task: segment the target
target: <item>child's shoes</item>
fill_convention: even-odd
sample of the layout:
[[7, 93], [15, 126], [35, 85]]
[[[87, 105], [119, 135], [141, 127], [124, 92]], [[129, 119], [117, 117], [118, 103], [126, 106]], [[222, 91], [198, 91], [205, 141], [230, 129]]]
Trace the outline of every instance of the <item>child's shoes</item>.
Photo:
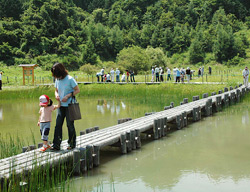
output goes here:
[[43, 146], [40, 150], [40, 152], [44, 152], [50, 148], [52, 147], [49, 145], [45, 146], [47, 147]]

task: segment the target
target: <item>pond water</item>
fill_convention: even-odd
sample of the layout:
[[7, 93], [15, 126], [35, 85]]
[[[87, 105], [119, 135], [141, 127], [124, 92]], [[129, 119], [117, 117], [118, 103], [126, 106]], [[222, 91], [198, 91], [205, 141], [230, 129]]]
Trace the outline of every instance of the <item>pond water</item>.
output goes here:
[[[250, 103], [250, 99], [247, 95], [243, 102], [230, 107], [210, 117], [204, 118], [198, 122], [189, 124], [187, 127], [179, 131], [175, 131], [158, 140], [145, 139], [142, 143], [142, 148], [122, 156], [118, 150], [111, 148], [101, 151], [101, 161], [99, 167], [87, 172], [84, 176], [71, 179], [69, 184], [71, 191], [114, 191], [118, 192], [137, 191], [150, 192], [154, 191], [159, 192], [167, 191], [174, 192], [184, 192], [188, 191], [197, 192], [222, 192], [249, 191], [250, 187], [250, 141], [249, 111]], [[153, 105], [137, 104], [132, 100], [123, 100], [79, 99], [84, 120], [76, 121], [76, 126], [77, 132], [96, 125], [103, 128], [117, 123], [117, 119], [121, 118], [130, 117], [135, 118], [143, 115], [147, 112], [161, 110], [162, 106], [151, 107]], [[39, 108], [37, 101], [26, 102], [22, 100], [13, 102], [5, 102], [0, 104], [0, 122], [1, 134], [9, 133], [15, 135], [25, 138], [28, 142], [32, 142], [31, 136], [39, 143], [40, 136], [39, 129], [36, 125]], [[50, 137], [52, 140], [54, 129], [54, 123], [53, 121]], [[64, 139], [67, 139], [67, 131], [64, 127]], [[52, 115], [56, 116], [56, 112]]]
[[[79, 132], [91, 127], [98, 126], [101, 128], [104, 128], [112, 125], [117, 124], [117, 120], [121, 118], [127, 118], [129, 117], [134, 118], [142, 116], [147, 112], [161, 110], [163, 107], [141, 104], [130, 99], [126, 100], [116, 99], [87, 99], [79, 98], [78, 101], [80, 105], [82, 115], [82, 119], [75, 121], [76, 132], [79, 136]], [[0, 123], [1, 135], [5, 137], [9, 133], [15, 140], [16, 136], [17, 136], [24, 140], [26, 144], [34, 144], [34, 139], [36, 144], [41, 142], [40, 137], [40, 132], [37, 123], [39, 115], [39, 101], [35, 100], [31, 100], [27, 101], [23, 100], [13, 101], [0, 101]], [[48, 138], [53, 141], [54, 126], [55, 128], [56, 110], [52, 114], [51, 132]], [[68, 139], [66, 123], [64, 123], [63, 134], [63, 139]]]

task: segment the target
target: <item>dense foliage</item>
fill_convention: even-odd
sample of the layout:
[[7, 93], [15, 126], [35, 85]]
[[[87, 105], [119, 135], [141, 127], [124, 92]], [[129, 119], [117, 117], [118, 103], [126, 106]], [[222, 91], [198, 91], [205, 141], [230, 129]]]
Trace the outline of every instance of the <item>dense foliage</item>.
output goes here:
[[241, 58], [245, 58], [249, 43], [247, 33], [250, 26], [250, 5], [247, 0], [129, 0], [7, 0], [0, 0], [0, 61], [5, 64], [12, 65], [23, 63], [36, 63], [48, 69], [54, 61], [62, 62], [70, 69], [77, 69], [85, 64], [98, 65], [105, 65], [104, 61], [114, 61], [118, 65], [138, 71], [148, 70], [152, 64], [158, 64], [163, 66], [167, 64], [166, 57], [170, 58], [177, 54], [185, 54], [190, 64], [214, 62], [236, 64]]

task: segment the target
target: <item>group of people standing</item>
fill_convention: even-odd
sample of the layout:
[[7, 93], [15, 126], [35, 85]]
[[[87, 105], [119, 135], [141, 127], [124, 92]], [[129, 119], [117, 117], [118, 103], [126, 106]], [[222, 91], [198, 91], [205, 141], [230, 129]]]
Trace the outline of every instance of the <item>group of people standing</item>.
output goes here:
[[[117, 67], [115, 71], [112, 67], [109, 73], [105, 74], [104, 68], [102, 68], [101, 71], [96, 73], [97, 81], [98, 82], [113, 82], [117, 81], [115, 82], [120, 82], [120, 75], [121, 73], [119, 69]], [[134, 73], [134, 71], [132, 70], [126, 70], [126, 75], [124, 72], [123, 75], [121, 77], [121, 82], [125, 82], [126, 80], [126, 76], [127, 78], [127, 82], [135, 82]], [[129, 79], [130, 76], [130, 81]]]
[[[185, 76], [188, 82], [189, 82], [192, 77], [193, 71], [192, 72], [188, 66], [187, 69], [182, 68], [180, 69], [176, 67], [174, 67], [172, 72], [173, 74], [172, 76], [171, 73], [171, 69], [167, 67], [166, 69], [167, 77], [167, 81], [171, 80], [171, 76], [172, 77], [174, 78], [174, 82], [180, 82], [184, 83]], [[151, 73], [152, 71], [152, 77], [151, 82], [154, 82], [154, 79], [157, 82], [163, 82], [164, 80], [164, 69], [162, 67], [154, 66], [156, 67], [152, 67]]]

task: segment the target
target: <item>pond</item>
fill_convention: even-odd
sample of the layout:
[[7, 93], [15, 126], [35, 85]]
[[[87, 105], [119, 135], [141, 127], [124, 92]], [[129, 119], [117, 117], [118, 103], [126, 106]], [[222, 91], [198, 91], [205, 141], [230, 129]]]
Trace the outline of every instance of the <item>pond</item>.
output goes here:
[[[191, 123], [185, 128], [179, 131], [175, 131], [160, 140], [145, 139], [142, 143], [142, 148], [125, 155], [121, 155], [118, 150], [111, 148], [101, 152], [101, 161], [99, 167], [87, 172], [84, 176], [71, 179], [69, 185], [71, 191], [115, 191], [119, 192], [136, 191], [150, 192], [153, 191], [161, 192], [169, 191], [180, 192], [187, 191], [198, 192], [203, 191], [212, 192], [247, 191], [250, 187], [250, 155], [249, 151], [250, 147], [249, 137], [250, 133], [249, 118], [249, 112], [250, 100], [247, 95], [243, 102], [230, 107], [210, 117], [204, 118], [200, 121], [195, 123]], [[132, 99], [120, 100], [122, 99], [83, 99], [79, 99], [83, 115], [83, 119], [76, 122], [77, 133], [87, 128], [95, 126], [99, 126], [103, 128], [117, 123], [117, 119], [121, 118], [130, 117], [134, 118], [142, 116], [147, 112], [160, 110], [164, 107], [157, 105], [145, 105], [145, 102], [136, 102]], [[0, 103], [0, 126], [2, 135], [6, 134], [17, 135], [31, 144], [35, 138], [36, 143], [40, 142], [40, 136], [39, 129], [36, 125], [38, 116], [39, 106], [37, 101], [30, 101], [20, 100], [20, 101]], [[54, 125], [55, 121], [52, 121], [50, 139], [53, 139]], [[67, 140], [67, 132], [65, 126], [64, 131], [63, 138]], [[53, 115], [53, 119], [55, 119], [56, 111]]]

